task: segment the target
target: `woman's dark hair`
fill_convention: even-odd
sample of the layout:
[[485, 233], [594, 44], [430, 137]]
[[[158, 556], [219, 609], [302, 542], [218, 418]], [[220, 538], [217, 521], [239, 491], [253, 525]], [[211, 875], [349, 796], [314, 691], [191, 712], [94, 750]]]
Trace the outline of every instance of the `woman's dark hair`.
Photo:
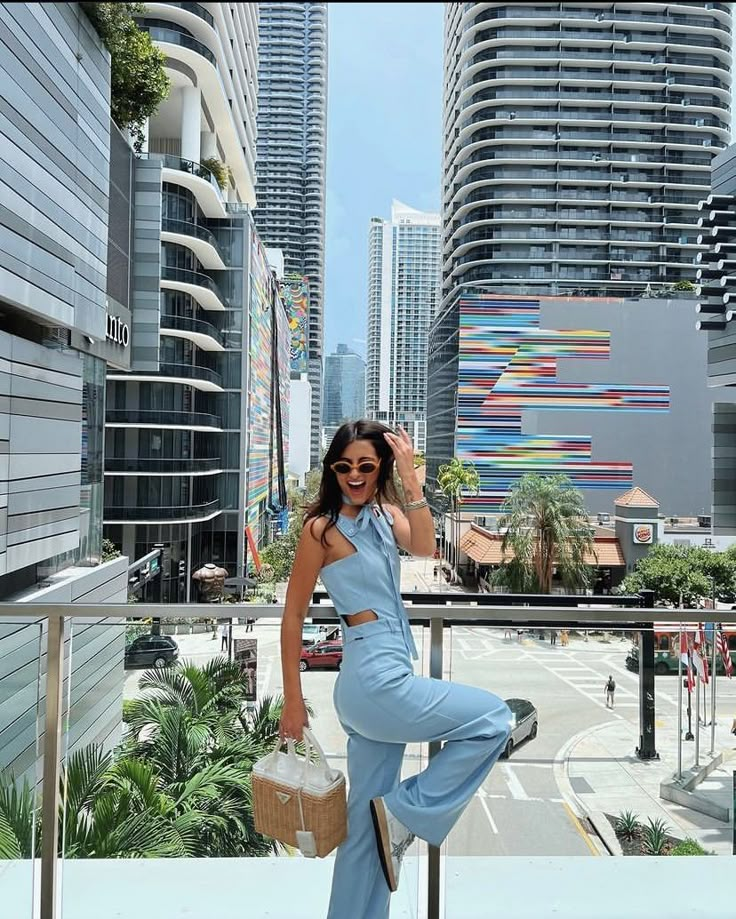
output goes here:
[[329, 519], [322, 536], [323, 544], [325, 540], [324, 535], [329, 527], [334, 526], [343, 507], [343, 495], [336, 476], [330, 466], [341, 458], [347, 446], [357, 440], [370, 441], [380, 461], [375, 498], [381, 507], [384, 499], [394, 503], [400, 502], [393, 481], [394, 455], [391, 447], [384, 437], [384, 433], [393, 433], [392, 429], [379, 422], [368, 420], [359, 420], [344, 423], [336, 432], [322, 462], [323, 470], [319, 491], [316, 498], [306, 509], [304, 521], [323, 515]]

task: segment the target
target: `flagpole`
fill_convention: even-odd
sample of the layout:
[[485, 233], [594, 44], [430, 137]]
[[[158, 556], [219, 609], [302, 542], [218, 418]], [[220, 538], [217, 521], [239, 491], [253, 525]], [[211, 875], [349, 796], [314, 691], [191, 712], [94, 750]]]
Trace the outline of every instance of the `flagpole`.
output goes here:
[[712, 632], [712, 654], [711, 677], [712, 681], [711, 698], [711, 736], [710, 755], [714, 756], [715, 744], [716, 708], [717, 661], [717, 654], [716, 631], [718, 624], [714, 622]]
[[700, 694], [700, 685], [701, 681], [699, 672], [696, 676], [696, 715], [695, 738], [695, 757], [694, 764], [697, 769], [699, 765], [700, 729], [700, 712], [699, 708]]
[[682, 745], [683, 733], [682, 704], [683, 700], [682, 685], [682, 623], [680, 622], [679, 627], [678, 650], [678, 717], [679, 727], [678, 736], [677, 767], [678, 779], [682, 779]]
[[685, 737], [685, 741], [691, 741], [695, 738], [692, 732], [692, 691], [691, 687], [692, 677], [692, 656], [689, 644], [690, 639], [688, 635], [687, 639], [688, 645], [687, 653], [688, 657], [688, 697], [687, 704], [688, 728]]

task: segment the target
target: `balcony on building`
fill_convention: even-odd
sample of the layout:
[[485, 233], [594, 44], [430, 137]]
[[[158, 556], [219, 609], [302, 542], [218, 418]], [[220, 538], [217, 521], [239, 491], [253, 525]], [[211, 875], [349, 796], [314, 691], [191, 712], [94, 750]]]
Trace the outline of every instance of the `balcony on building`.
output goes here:
[[180, 475], [193, 476], [212, 475], [222, 472], [222, 460], [218, 457], [136, 457], [105, 457], [105, 475], [142, 475], [146, 474], [167, 476]]
[[219, 311], [225, 312], [228, 301], [215, 281], [204, 273], [184, 268], [162, 265], [160, 285], [162, 289], [176, 290], [190, 295], [204, 310]]
[[[231, 181], [226, 198], [254, 206], [253, 164], [249, 162], [251, 140], [249, 136], [247, 98], [233, 83], [217, 22], [212, 15], [198, 4], [151, 3], [146, 5], [145, 16], [138, 22], [170, 61], [169, 74], [172, 79], [172, 90], [169, 97], [161, 104], [153, 124], [156, 134], [148, 140], [154, 151], [179, 156], [196, 164], [215, 156], [230, 169]], [[176, 139], [178, 149], [159, 143], [161, 139]], [[209, 115], [209, 121], [204, 115], [205, 109]], [[216, 133], [209, 125], [216, 125]], [[182, 181], [181, 176], [172, 181]]]
[[193, 194], [205, 217], [210, 218], [226, 218], [226, 210], [223, 192], [212, 171], [206, 165], [175, 155], [155, 152], [152, 148], [165, 139], [149, 138], [149, 152], [141, 155], [162, 162], [162, 178], [163, 182], [181, 185]]
[[165, 314], [161, 316], [160, 323], [161, 332], [170, 337], [177, 337], [184, 338], [194, 343], [201, 349], [207, 351], [225, 351], [224, 338], [221, 331], [212, 324], [204, 320], [182, 316]]
[[149, 505], [141, 504], [137, 506], [123, 505], [105, 505], [104, 510], [105, 525], [134, 523], [145, 524], [151, 524], [168, 523], [166, 524], [205, 522], [214, 518], [220, 513], [220, 499], [216, 498], [200, 504], [193, 504], [169, 506], [165, 505]]
[[220, 374], [208, 367], [195, 364], [171, 363], [162, 361], [159, 365], [159, 370], [145, 373], [108, 374], [107, 379], [113, 381], [142, 382], [158, 382], [191, 386], [196, 389], [205, 392], [223, 392], [222, 379]]
[[222, 417], [212, 413], [192, 411], [163, 410], [153, 409], [114, 409], [108, 408], [106, 412], [106, 428], [183, 429], [194, 431], [211, 432], [219, 432], [223, 430]]

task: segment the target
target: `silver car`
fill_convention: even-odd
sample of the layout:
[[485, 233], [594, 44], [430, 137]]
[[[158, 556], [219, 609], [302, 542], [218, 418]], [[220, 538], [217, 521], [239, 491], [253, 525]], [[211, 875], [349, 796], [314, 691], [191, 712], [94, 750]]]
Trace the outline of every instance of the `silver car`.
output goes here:
[[512, 712], [511, 731], [503, 755], [506, 759], [510, 756], [513, 749], [526, 739], [533, 739], [537, 736], [538, 728], [538, 712], [534, 705], [528, 700], [515, 698], [504, 700]]

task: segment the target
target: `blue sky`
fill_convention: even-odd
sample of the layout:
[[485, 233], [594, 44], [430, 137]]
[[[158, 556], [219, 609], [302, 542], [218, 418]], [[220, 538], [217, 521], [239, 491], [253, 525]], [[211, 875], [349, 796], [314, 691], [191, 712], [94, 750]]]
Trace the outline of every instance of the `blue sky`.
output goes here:
[[443, 3], [329, 3], [328, 12], [329, 43], [325, 295], [325, 355], [332, 352], [339, 341], [365, 356], [367, 293], [367, 244], [369, 219], [373, 216], [388, 217], [393, 197], [420, 209], [439, 210], [441, 165], [442, 58]]

